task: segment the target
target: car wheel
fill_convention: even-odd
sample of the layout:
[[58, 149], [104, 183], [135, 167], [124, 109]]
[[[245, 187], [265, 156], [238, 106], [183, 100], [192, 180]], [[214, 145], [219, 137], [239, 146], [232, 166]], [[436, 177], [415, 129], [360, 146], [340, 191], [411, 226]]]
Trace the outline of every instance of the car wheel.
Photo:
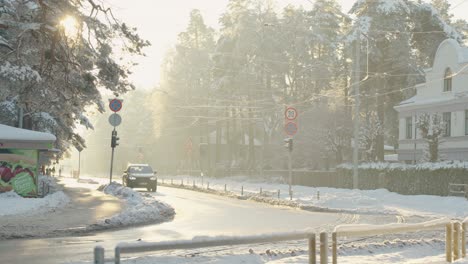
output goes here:
[[152, 191], [152, 188], [150, 187], [148, 187], [146, 188], [148, 192]]

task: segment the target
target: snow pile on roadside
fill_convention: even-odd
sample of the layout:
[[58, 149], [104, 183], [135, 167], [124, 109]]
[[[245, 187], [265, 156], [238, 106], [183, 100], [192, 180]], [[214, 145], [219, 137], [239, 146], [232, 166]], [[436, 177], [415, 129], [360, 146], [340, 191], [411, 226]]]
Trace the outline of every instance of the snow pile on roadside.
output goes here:
[[53, 178], [41, 175], [39, 178], [39, 182], [45, 182], [49, 183], [51, 187], [49, 194], [42, 198], [24, 198], [12, 191], [0, 194], [0, 203], [4, 205], [0, 207], [0, 216], [27, 215], [32, 215], [54, 211], [67, 205], [70, 201], [70, 200], [66, 194], [58, 190], [60, 189]]
[[99, 188], [101, 190], [105, 193], [119, 198], [125, 200], [126, 204], [126, 208], [120, 213], [97, 224], [97, 226], [106, 227], [112, 226], [114, 227], [126, 225], [131, 225], [142, 224], [166, 221], [172, 218], [175, 213], [174, 209], [169, 205], [156, 200], [148, 194], [149, 195], [144, 195], [120, 184], [113, 182], [110, 184], [104, 185]]
[[[229, 195], [244, 199], [250, 199], [268, 203], [301, 207], [305, 209], [331, 211], [337, 211], [359, 213], [398, 214], [406, 216], [411, 216], [415, 215], [431, 217], [450, 217], [463, 218], [468, 217], [468, 200], [462, 197], [445, 197], [426, 195], [403, 195], [391, 192], [385, 189], [371, 190], [355, 190], [320, 187], [293, 186], [293, 201], [289, 200], [288, 184], [253, 182], [244, 178], [204, 178], [202, 188], [201, 177], [177, 176], [165, 178], [165, 183], [169, 183], [172, 178], [174, 185], [179, 186], [182, 181], [185, 183], [184, 188], [191, 189], [195, 180], [196, 189], [206, 191], [208, 182], [209, 182], [209, 192], [225, 195]], [[224, 193], [225, 183], [228, 192]], [[280, 199], [277, 198], [278, 190], [280, 193]], [[262, 194], [259, 193], [262, 188]]]

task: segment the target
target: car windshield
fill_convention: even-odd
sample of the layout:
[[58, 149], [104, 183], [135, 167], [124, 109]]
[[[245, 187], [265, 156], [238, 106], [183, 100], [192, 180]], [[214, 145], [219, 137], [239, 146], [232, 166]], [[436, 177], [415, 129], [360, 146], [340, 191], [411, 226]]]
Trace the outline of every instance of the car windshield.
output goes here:
[[131, 173], [153, 173], [153, 171], [151, 167], [147, 166], [133, 166], [129, 167], [128, 171]]

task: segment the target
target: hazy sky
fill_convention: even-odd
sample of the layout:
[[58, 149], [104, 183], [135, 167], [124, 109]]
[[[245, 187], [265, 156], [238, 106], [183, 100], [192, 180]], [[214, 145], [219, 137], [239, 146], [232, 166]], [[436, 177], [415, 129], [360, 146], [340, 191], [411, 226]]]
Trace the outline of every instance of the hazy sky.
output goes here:
[[[127, 0], [107, 0], [106, 2], [112, 6], [114, 10], [122, 20], [133, 26], [137, 27], [141, 36], [151, 42], [152, 46], [146, 49], [147, 57], [138, 60], [140, 65], [135, 68], [132, 79], [138, 88], [151, 88], [159, 83], [160, 75], [159, 67], [167, 50], [175, 43], [178, 33], [185, 30], [188, 22], [188, 15], [192, 9], [199, 9], [202, 13], [207, 24], [212, 27], [217, 28], [219, 15], [224, 12], [228, 0], [135, 0], [131, 1]], [[468, 0], [448, 0], [452, 5], [455, 17], [468, 18]], [[305, 7], [311, 7], [313, 0], [277, 0], [278, 6], [281, 7], [291, 3], [297, 5], [301, 5]], [[353, 0], [339, 0], [339, 2], [346, 13], [355, 1]]]

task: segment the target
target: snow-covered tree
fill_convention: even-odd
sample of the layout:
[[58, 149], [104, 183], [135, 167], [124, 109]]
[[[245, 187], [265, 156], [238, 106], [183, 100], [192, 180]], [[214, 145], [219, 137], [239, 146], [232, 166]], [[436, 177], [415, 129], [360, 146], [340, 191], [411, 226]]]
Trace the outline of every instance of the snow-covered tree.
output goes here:
[[374, 112], [367, 113], [365, 121], [361, 122], [362, 126], [360, 127], [359, 142], [360, 148], [364, 151], [365, 157], [363, 158], [367, 161], [374, 161], [378, 160], [377, 151], [378, 137], [383, 134], [383, 127], [376, 113]]
[[438, 162], [440, 159], [439, 151], [439, 147], [441, 143], [446, 130], [446, 123], [442, 119], [441, 115], [437, 114], [433, 114], [431, 115], [426, 113], [421, 115], [417, 119], [417, 126], [423, 139], [426, 141], [427, 145], [423, 152], [423, 161], [432, 162]]
[[142, 49], [150, 44], [141, 39], [133, 28], [115, 18], [110, 8], [100, 1], [88, 0], [0, 0], [0, 84], [2, 88], [0, 94], [0, 103], [8, 105], [8, 111], [0, 111], [1, 121], [12, 126], [18, 124], [19, 108], [23, 109], [24, 128], [53, 132], [58, 138], [56, 147], [64, 151], [73, 145], [77, 147], [85, 147], [84, 140], [74, 131], [78, 124], [91, 128], [90, 123], [85, 114], [88, 109], [95, 109], [101, 113], [104, 108], [99, 89], [105, 89], [117, 95], [132, 90], [133, 86], [128, 79], [133, 64], [131, 55], [143, 55]]

